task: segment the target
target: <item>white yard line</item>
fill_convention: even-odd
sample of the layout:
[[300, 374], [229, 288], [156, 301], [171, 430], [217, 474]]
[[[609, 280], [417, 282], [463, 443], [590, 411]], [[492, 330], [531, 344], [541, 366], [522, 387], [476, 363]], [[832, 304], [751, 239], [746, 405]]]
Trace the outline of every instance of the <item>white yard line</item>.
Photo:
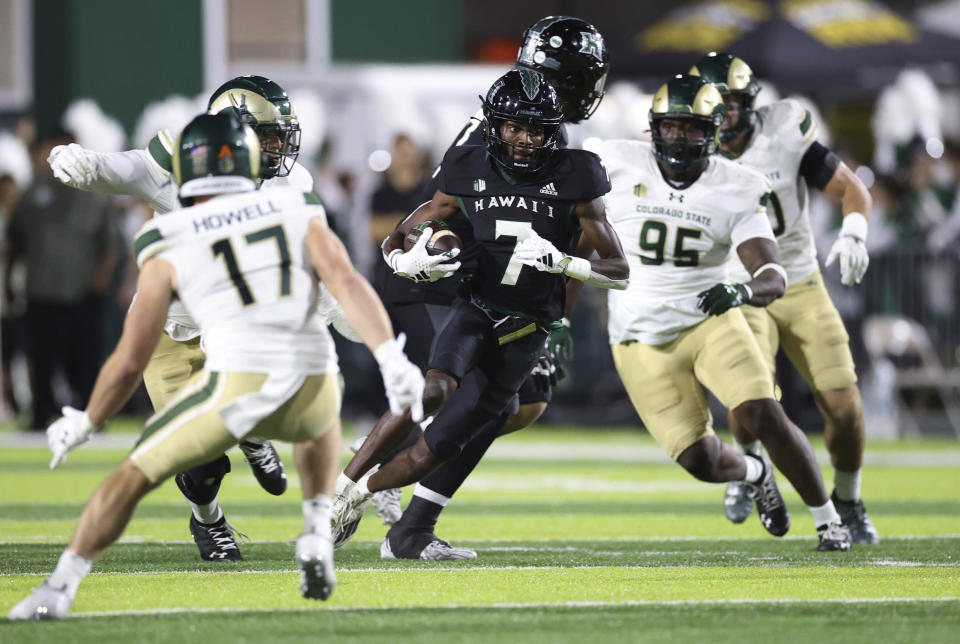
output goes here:
[[[620, 602], [558, 602], [469, 604], [471, 605], [441, 604], [429, 606], [403, 607], [372, 607], [324, 606], [318, 610], [369, 612], [402, 611], [427, 609], [434, 610], [492, 609], [507, 610], [517, 610], [547, 608], [598, 608], [721, 605], [780, 605], [803, 604], [893, 604], [926, 602], [951, 603], [960, 601], [957, 597], [936, 598], [842, 598], [811, 600], [789, 598], [778, 599], [682, 600], [651, 601], [631, 600]], [[71, 613], [69, 617], [76, 618], [152, 615], [198, 613], [202, 614], [235, 613], [290, 613], [315, 612], [319, 609], [305, 607], [285, 609], [221, 608], [161, 608], [146, 610], [132, 610], [98, 611]]]
[[[631, 537], [600, 537], [577, 539], [560, 539], [552, 538], [530, 539], [491, 539], [471, 538], [462, 541], [470, 545], [490, 543], [552, 543], [560, 541], [589, 543], [672, 542], [708, 541], [742, 542], [770, 541], [766, 538], [747, 538], [732, 536], [708, 536]], [[68, 539], [66, 537], [58, 539], [48, 535], [27, 535], [14, 540], [0, 540], [0, 545], [14, 545], [26, 543], [45, 545], [64, 545]], [[919, 541], [943, 539], [959, 539], [960, 534], [949, 534], [884, 536], [883, 541]], [[193, 544], [194, 540], [151, 540], [144, 536], [134, 535], [126, 535], [117, 543], [132, 543], [139, 544], [148, 543], [161, 545], [174, 544]], [[289, 540], [268, 540], [250, 539], [243, 542], [252, 544], [285, 543], [293, 545], [294, 537]], [[814, 535], [787, 535], [776, 539], [779, 541], [812, 540]], [[355, 544], [367, 544], [379, 546], [382, 540], [373, 540], [369, 541], [355, 540]], [[53, 539], [49, 541], [40, 541], [40, 539]], [[535, 550], [544, 550], [539, 548], [531, 548]]]
[[[608, 569], [627, 570], [680, 569], [722, 568], [727, 566], [697, 565], [620, 565], [612, 563], [608, 564], [559, 566], [550, 565], [508, 566], [456, 566], [429, 568], [363, 567], [349, 567], [337, 566], [337, 573], [445, 573], [450, 574], [480, 571], [523, 571], [527, 570], [548, 571], [554, 570], [559, 571]], [[113, 571], [92, 571], [89, 575], [100, 576], [124, 576], [197, 575], [203, 576], [218, 575], [298, 574], [296, 570], [284, 569], [208, 570], [162, 570], [119, 572]], [[942, 563], [936, 562], [930, 563], [889, 559], [865, 561], [857, 567], [862, 568], [871, 566], [882, 567], [944, 568], [960, 567], [958, 562]], [[0, 577], [45, 577], [48, 573], [0, 573]], [[606, 554], [618, 555], [625, 554], [649, 554], [653, 556], [664, 554], [672, 554], [681, 555], [690, 553], [610, 553], [592, 552], [597, 555]], [[785, 568], [782, 562], [769, 565], [746, 566], [746, 568]], [[815, 565], [811, 563], [791, 567], [806, 567]], [[824, 565], [833, 563], [824, 559]]]

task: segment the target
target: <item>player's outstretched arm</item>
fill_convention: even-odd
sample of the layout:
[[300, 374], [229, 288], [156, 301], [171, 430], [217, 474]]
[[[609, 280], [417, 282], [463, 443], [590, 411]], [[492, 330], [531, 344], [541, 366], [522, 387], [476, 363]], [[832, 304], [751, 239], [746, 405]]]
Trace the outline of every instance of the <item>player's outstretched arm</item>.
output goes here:
[[143, 371], [160, 338], [175, 288], [173, 267], [163, 259], [150, 259], [144, 265], [139, 276], [137, 296], [127, 314], [122, 335], [116, 347], [99, 372], [90, 400], [85, 411], [64, 407], [62, 416], [47, 429], [48, 445], [53, 453], [50, 468], [54, 468], [65, 460], [67, 452], [86, 441], [93, 432], [117, 413], [133, 394], [139, 385]]
[[342, 308], [349, 324], [374, 355], [380, 366], [391, 411], [399, 416], [406, 407], [410, 407], [414, 421], [422, 419], [422, 396], [424, 380], [420, 370], [408, 360], [403, 351], [403, 338], [395, 339], [389, 318], [379, 298], [370, 284], [355, 268], [343, 244], [321, 218], [317, 217], [310, 222], [306, 244], [311, 263], [319, 276]]
[[158, 165], [146, 150], [132, 150], [115, 153], [100, 153], [89, 150], [75, 144], [55, 146], [48, 157], [48, 162], [56, 178], [65, 184], [75, 188], [103, 193], [134, 196], [152, 203], [156, 196], [170, 180], [169, 173]]

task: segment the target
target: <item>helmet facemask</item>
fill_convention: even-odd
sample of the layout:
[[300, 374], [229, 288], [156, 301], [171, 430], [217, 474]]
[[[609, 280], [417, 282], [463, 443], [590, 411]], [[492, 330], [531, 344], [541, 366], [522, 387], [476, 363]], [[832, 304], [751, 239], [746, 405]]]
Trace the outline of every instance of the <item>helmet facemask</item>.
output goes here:
[[[728, 114], [736, 112], [738, 116], [737, 123], [726, 127], [726, 120], [720, 130], [719, 141], [726, 144], [736, 139], [746, 132], [752, 131], [756, 125], [757, 116], [754, 107], [756, 93], [750, 93], [745, 91], [735, 92], [722, 92]], [[727, 97], [736, 97], [739, 101], [739, 105], [734, 111], [727, 102]]]
[[[520, 120], [513, 116], [491, 113], [485, 115], [486, 121], [485, 137], [492, 157], [502, 168], [512, 175], [519, 176], [535, 173], [545, 166], [554, 152], [559, 146], [560, 123], [545, 124], [530, 120]], [[542, 142], [538, 145], [517, 142], [510, 142], [503, 137], [503, 128], [507, 121], [542, 129]]]
[[[685, 173], [697, 169], [703, 161], [716, 151], [718, 143], [718, 135], [721, 119], [702, 116], [676, 115], [668, 114], [652, 118], [651, 131], [656, 157], [662, 164], [679, 173]], [[673, 129], [665, 134], [663, 131]]]
[[296, 162], [300, 148], [300, 129], [299, 122], [286, 93], [279, 85], [264, 77], [251, 75], [237, 77], [225, 83], [212, 94], [207, 108], [214, 113], [230, 107], [236, 109], [244, 122], [255, 130], [260, 139], [264, 155], [261, 180], [288, 176]]
[[288, 176], [292, 170], [299, 155], [301, 130], [298, 123], [294, 118], [292, 122], [282, 123], [257, 123], [254, 128], [260, 140], [264, 158], [264, 163], [262, 167], [262, 177], [265, 179]]
[[[546, 166], [554, 152], [559, 148], [560, 130], [563, 117], [555, 89], [537, 72], [527, 69], [511, 70], [494, 83], [483, 102], [484, 124], [484, 136], [489, 154], [499, 166], [511, 175], [522, 176], [537, 172]], [[517, 137], [505, 136], [506, 128], [512, 128], [511, 123], [522, 126], [516, 130]], [[526, 129], [529, 142], [515, 139], [523, 138], [521, 128]]]

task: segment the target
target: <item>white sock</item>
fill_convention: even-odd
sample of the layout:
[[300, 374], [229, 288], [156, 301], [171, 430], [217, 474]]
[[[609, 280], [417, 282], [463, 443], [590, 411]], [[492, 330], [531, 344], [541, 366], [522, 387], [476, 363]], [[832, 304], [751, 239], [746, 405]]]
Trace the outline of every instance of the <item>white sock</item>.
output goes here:
[[758, 482], [763, 474], [763, 462], [758, 458], [752, 455], [745, 455], [744, 458], [746, 465], [746, 474], [744, 480], [750, 483], [754, 483]]
[[842, 522], [832, 502], [829, 499], [824, 505], [815, 507], [809, 506], [816, 528], [827, 524], [840, 523]]
[[859, 501], [861, 492], [861, 470], [851, 473], [845, 472], [835, 469], [834, 474], [835, 491], [837, 498], [847, 501]]
[[314, 497], [303, 501], [302, 506], [304, 518], [304, 533], [329, 534], [331, 529], [332, 502], [329, 496], [323, 494], [319, 494]]
[[71, 599], [75, 597], [79, 584], [90, 571], [92, 562], [66, 549], [62, 554], [54, 571], [49, 578], [50, 585], [55, 587], [64, 586], [68, 595]]
[[449, 503], [451, 499], [417, 483], [414, 490], [413, 495], [440, 506], [444, 507]]
[[258, 445], [262, 445], [267, 442], [267, 439], [262, 438], [248, 435], [244, 437], [242, 442], [255, 444]]
[[754, 440], [743, 444], [735, 442], [735, 446], [743, 453], [751, 452], [750, 453], [758, 455], [762, 453], [762, 443], [758, 440]]
[[218, 503], [219, 494], [209, 503], [205, 504], [198, 504], [190, 502], [195, 518], [200, 522], [206, 524], [212, 524], [219, 520], [223, 515], [222, 511]]

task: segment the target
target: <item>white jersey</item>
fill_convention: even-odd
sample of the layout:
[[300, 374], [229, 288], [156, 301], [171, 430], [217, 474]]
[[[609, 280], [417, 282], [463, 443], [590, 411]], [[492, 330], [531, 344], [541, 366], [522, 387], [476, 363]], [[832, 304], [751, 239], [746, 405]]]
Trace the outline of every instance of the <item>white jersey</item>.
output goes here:
[[608, 290], [609, 319], [608, 329], [612, 345], [630, 339], [654, 346], [665, 343], [708, 317], [697, 308], [698, 293], [727, 280], [726, 262], [731, 250], [750, 238], [774, 238], [763, 204], [769, 185], [759, 174], [726, 160], [713, 157], [695, 183], [682, 190], [670, 186], [662, 176], [649, 142], [624, 140], [605, 141], [595, 150], [606, 167], [613, 189], [603, 197], [607, 217], [619, 236], [630, 270], [629, 287], [622, 291]]
[[[787, 272], [787, 285], [793, 284], [815, 272], [819, 267], [814, 238], [808, 211], [808, 188], [806, 182], [799, 174], [801, 160], [815, 139], [817, 127], [810, 114], [799, 102], [787, 99], [757, 109], [758, 124], [746, 149], [735, 161], [764, 175], [770, 182], [773, 190], [768, 205], [768, 212], [780, 251], [781, 262]], [[750, 279], [738, 257], [730, 256], [731, 279], [742, 282]]]
[[203, 336], [207, 369], [217, 372], [231, 372], [324, 374], [338, 371], [335, 348], [324, 319], [316, 314], [319, 303], [319, 284], [306, 252], [305, 240], [310, 219], [325, 216], [322, 206], [308, 203], [307, 197], [297, 188], [287, 187], [217, 197], [204, 203], [155, 218], [141, 229], [135, 244], [138, 266], [154, 256], [170, 262], [176, 270], [179, 296], [196, 321]]
[[[178, 187], [172, 175], [171, 162], [179, 132], [161, 129], [151, 140], [145, 149], [106, 154], [88, 152], [94, 161], [95, 175], [87, 185], [77, 187], [104, 193], [130, 195], [144, 200], [155, 212], [155, 216], [165, 214], [180, 207], [178, 199]], [[200, 334], [198, 326], [179, 302], [171, 306], [165, 330], [172, 339], [182, 341], [193, 339]], [[312, 191], [313, 181], [311, 174], [297, 162], [287, 177], [274, 177], [263, 182], [262, 188], [293, 186], [305, 193]]]

